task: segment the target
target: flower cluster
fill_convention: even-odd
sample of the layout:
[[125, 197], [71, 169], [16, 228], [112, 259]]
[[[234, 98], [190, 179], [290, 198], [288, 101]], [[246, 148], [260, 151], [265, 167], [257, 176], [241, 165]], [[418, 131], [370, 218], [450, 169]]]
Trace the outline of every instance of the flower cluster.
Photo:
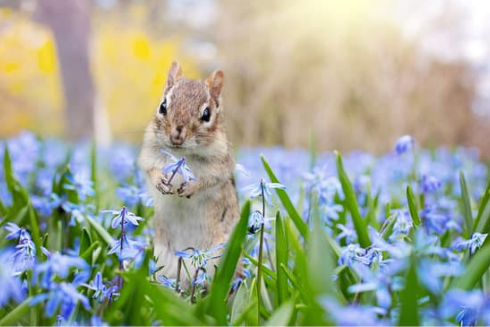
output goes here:
[[[243, 148], [238, 152], [236, 181], [240, 203], [250, 201], [248, 225], [242, 219], [243, 252], [235, 254], [241, 268], [233, 275], [232, 267], [220, 267], [231, 280], [211, 282], [212, 269], [222, 255], [233, 251], [224, 251], [224, 244], [208, 248], [188, 248], [172, 253], [180, 263], [181, 273], [189, 276], [189, 287], [180, 280], [163, 276], [152, 255], [153, 227], [149, 220], [153, 213], [151, 196], [146, 192], [143, 173], [136, 166], [137, 149], [119, 144], [107, 150], [84, 143], [69, 146], [56, 140], [40, 140], [28, 131], [0, 145], [0, 214], [0, 321], [12, 324], [69, 325], [163, 325], [212, 323], [235, 325], [292, 323], [298, 325], [392, 325], [407, 324], [472, 326], [490, 324], [490, 297], [488, 291], [489, 168], [479, 159], [477, 150], [469, 148], [441, 148], [426, 150], [411, 136], [400, 137], [390, 152], [380, 156], [354, 150], [340, 158], [332, 153], [311, 154], [304, 150], [287, 151], [281, 148]], [[162, 150], [168, 162], [162, 169], [170, 184], [175, 176], [187, 183], [196, 180], [184, 157], [180, 158]], [[195, 307], [189, 304], [209, 294], [225, 297], [212, 303], [206, 299]], [[407, 296], [412, 310], [407, 318]], [[23, 309], [32, 314], [19, 316]], [[260, 154], [268, 164], [265, 169]], [[118, 210], [98, 210], [110, 207]]]

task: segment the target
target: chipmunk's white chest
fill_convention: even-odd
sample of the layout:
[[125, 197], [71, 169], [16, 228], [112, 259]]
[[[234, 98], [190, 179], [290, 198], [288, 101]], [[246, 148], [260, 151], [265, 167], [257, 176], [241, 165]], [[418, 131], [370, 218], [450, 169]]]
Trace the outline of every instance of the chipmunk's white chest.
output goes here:
[[182, 251], [188, 248], [195, 248], [201, 250], [207, 250], [212, 242], [209, 219], [206, 215], [206, 210], [203, 204], [208, 192], [204, 191], [189, 198], [180, 198], [176, 196], [167, 196], [160, 194], [155, 194], [155, 237], [154, 242], [155, 250], [155, 254], [158, 258], [158, 266], [164, 266], [162, 272], [169, 277], [174, 277], [177, 270], [177, 257], [173, 254], [177, 251]]

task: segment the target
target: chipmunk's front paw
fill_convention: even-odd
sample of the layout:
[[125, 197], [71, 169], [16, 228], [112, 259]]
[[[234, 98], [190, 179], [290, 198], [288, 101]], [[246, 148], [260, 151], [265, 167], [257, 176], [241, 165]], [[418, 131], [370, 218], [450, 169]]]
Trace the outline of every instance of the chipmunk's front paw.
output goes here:
[[177, 191], [178, 196], [190, 198], [195, 192], [195, 191], [192, 185], [188, 182], [183, 182], [185, 183], [182, 183]]
[[164, 178], [160, 178], [157, 183], [156, 186], [156, 187], [161, 193], [165, 195], [174, 193], [172, 189], [172, 185], [167, 183], [166, 179]]

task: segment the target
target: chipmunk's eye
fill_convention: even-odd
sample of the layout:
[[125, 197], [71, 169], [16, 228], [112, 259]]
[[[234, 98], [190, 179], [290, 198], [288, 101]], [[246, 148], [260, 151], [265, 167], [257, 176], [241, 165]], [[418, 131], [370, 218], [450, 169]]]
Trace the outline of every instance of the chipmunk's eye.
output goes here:
[[167, 107], [166, 100], [164, 100], [161, 104], [159, 108], [159, 113], [165, 115], [167, 114]]
[[202, 121], [209, 122], [211, 117], [211, 113], [209, 108], [205, 108], [202, 115], [201, 120]]

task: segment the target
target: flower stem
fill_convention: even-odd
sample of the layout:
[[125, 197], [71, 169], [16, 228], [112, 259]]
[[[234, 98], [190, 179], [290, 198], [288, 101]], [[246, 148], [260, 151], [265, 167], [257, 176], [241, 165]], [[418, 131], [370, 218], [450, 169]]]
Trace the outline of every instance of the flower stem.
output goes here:
[[263, 252], [264, 232], [265, 210], [265, 206], [264, 185], [264, 181], [262, 180], [261, 179], [262, 210], [262, 219], [260, 233], [259, 256], [258, 260], [257, 283], [257, 292], [258, 314], [258, 321], [260, 324], [260, 312], [261, 292], [261, 286], [262, 268]]
[[179, 169], [182, 165], [184, 162], [185, 164], [185, 157], [182, 157], [180, 161], [179, 159], [178, 165], [173, 171], [171, 176], [167, 182], [167, 185], [170, 185], [171, 183], [171, 182]]
[[[123, 207], [121, 221], [121, 228], [120, 245], [120, 249], [119, 266], [119, 270], [123, 272], [124, 266], [122, 258], [124, 241], [124, 229], [125, 219], [126, 209], [127, 208]], [[123, 286], [123, 281], [122, 277], [119, 276], [119, 289], [121, 290]]]
[[194, 278], [192, 283], [192, 287], [190, 296], [191, 302], [194, 302], [194, 296], [196, 288], [196, 283], [199, 271], [201, 270], [201, 267], [198, 267], [196, 270]]
[[180, 274], [181, 274], [182, 266], [182, 257], [179, 257], [178, 261], [177, 272], [176, 282], [175, 289], [176, 292], [179, 292]]

